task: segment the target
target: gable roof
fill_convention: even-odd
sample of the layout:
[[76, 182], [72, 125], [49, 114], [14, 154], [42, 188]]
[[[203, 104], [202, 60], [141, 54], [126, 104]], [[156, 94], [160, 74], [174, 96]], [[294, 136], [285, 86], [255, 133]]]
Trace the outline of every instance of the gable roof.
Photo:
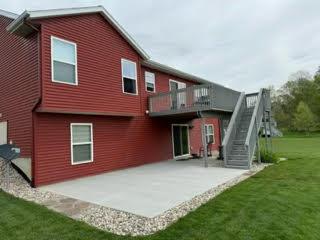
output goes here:
[[109, 13], [103, 6], [96, 6], [92, 7], [72, 8], [59, 9], [45, 10], [29, 11], [25, 11], [12, 22], [8, 25], [7, 30], [12, 33], [19, 32], [24, 29], [28, 33], [31, 31], [26, 30], [25, 21], [30, 20], [46, 18], [66, 16], [97, 13], [101, 14], [118, 32], [121, 36], [125, 38], [128, 43], [138, 52], [141, 57], [145, 60], [149, 59], [148, 55], [138, 44], [129, 34]]
[[16, 14], [11, 12], [5, 11], [0, 9], [0, 16], [2, 16], [12, 19], [16, 19], [19, 15]]
[[27, 23], [28, 20], [41, 19], [46, 18], [68, 16], [86, 14], [99, 13], [118, 31], [120, 35], [124, 37], [129, 44], [137, 51], [144, 61], [142, 61], [142, 65], [146, 67], [166, 73], [171, 75], [203, 84], [209, 83], [223, 88], [230, 89], [219, 84], [214, 83], [210, 81], [193, 75], [154, 61], [152, 61], [148, 55], [138, 44], [126, 31], [111, 15], [103, 6], [94, 6], [92, 7], [71, 8], [57, 9], [45, 10], [29, 11], [25, 11], [19, 15], [6, 11], [0, 10], [0, 14], [9, 18], [14, 19], [7, 27], [7, 31], [20, 35], [27, 35], [35, 29]]

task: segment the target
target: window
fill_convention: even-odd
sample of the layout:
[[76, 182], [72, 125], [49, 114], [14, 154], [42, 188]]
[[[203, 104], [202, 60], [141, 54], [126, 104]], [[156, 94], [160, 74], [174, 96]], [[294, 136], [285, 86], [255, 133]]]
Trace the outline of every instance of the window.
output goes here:
[[76, 44], [65, 40], [59, 39], [55, 37], [51, 37], [51, 47], [52, 81], [55, 82], [63, 83], [67, 84], [76, 85], [78, 84], [77, 79], [77, 53]]
[[123, 88], [123, 92], [126, 93], [137, 95], [137, 76], [136, 63], [128, 60], [122, 59], [122, 74]]
[[80, 124], [75, 123], [71, 124], [71, 157], [72, 163], [73, 165], [91, 162], [93, 161], [93, 141], [92, 124]]
[[215, 141], [214, 136], [214, 128], [212, 124], [209, 124], [205, 125], [206, 140], [207, 144], [212, 143], [214, 144]]
[[150, 72], [145, 72], [145, 78], [146, 90], [149, 92], [155, 92], [155, 74]]

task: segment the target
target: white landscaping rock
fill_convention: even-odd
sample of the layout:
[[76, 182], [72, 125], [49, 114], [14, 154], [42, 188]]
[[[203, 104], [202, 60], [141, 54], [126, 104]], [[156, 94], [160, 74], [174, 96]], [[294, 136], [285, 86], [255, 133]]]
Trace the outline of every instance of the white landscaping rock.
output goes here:
[[[195, 197], [189, 201], [183, 203], [153, 218], [149, 218], [93, 204], [89, 203], [82, 204], [86, 206], [82, 208], [75, 215], [69, 214], [63, 211], [62, 201], [60, 200], [71, 199], [64, 196], [29, 187], [31, 186], [10, 166], [10, 181], [9, 188], [6, 188], [4, 162], [0, 158], [0, 188], [17, 197], [43, 205], [56, 211], [61, 212], [75, 219], [83, 221], [102, 230], [106, 230], [113, 233], [121, 235], [131, 235], [135, 236], [144, 235], [149, 235], [166, 228], [171, 224], [210, 200], [222, 192], [226, 189], [231, 187], [255, 174], [270, 164], [253, 165], [252, 170], [226, 183], [211, 189], [206, 192]], [[80, 205], [81, 201], [79, 200], [74, 200]]]

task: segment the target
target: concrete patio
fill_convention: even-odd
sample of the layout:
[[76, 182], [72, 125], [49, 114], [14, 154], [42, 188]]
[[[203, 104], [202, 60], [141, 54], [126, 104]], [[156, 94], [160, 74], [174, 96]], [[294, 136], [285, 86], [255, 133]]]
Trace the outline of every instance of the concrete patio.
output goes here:
[[248, 172], [248, 170], [223, 168], [221, 161], [210, 160], [208, 168], [204, 168], [202, 159], [193, 159], [185, 161], [167, 161], [98, 175], [51, 185], [40, 188], [40, 190], [44, 190], [87, 202], [131, 213], [150, 218], [154, 217], [162, 213], [211, 189], [234, 179]]

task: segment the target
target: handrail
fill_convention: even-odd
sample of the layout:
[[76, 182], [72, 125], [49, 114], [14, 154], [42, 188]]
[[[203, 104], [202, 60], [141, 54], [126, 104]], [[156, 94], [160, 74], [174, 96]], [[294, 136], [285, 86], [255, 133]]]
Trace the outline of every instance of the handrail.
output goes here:
[[211, 84], [202, 84], [200, 85], [194, 85], [184, 88], [180, 89], [172, 90], [168, 92], [164, 92], [158, 93], [154, 95], [150, 96], [150, 98], [154, 98], [170, 95], [174, 93], [182, 93], [188, 90], [189, 89], [199, 89], [208, 88], [214, 86]]
[[154, 117], [159, 116], [171, 115], [185, 113], [201, 111], [206, 111], [213, 110], [220, 111], [233, 112], [236, 104], [240, 94], [241, 93], [236, 91], [219, 87], [213, 84], [204, 84], [202, 85], [194, 85], [181, 89], [173, 90], [168, 92], [162, 93], [153, 94], [152, 96], [149, 96], [149, 115]]
[[240, 108], [243, 100], [245, 96], [245, 93], [242, 92], [239, 98], [235, 108], [234, 113], [233, 113], [228, 126], [226, 135], [225, 136], [222, 143], [222, 146], [226, 145], [229, 141], [229, 140], [231, 133], [231, 128], [233, 128], [236, 119], [239, 114]]
[[263, 90], [262, 88], [259, 92], [259, 93], [258, 97], [257, 102], [254, 109], [250, 123], [247, 135], [245, 143], [245, 144], [248, 148], [249, 144], [250, 138], [253, 130], [254, 124], [256, 120], [257, 110], [258, 112], [259, 106], [261, 102], [263, 91]]
[[242, 92], [239, 97], [234, 111], [231, 118], [230, 122], [227, 129], [227, 132], [224, 138], [222, 143], [223, 153], [225, 165], [227, 165], [227, 155], [230, 151], [230, 149], [232, 145], [232, 141], [235, 136], [236, 132], [236, 130], [240, 121], [241, 117], [245, 107], [246, 107], [245, 95], [246, 94]]

